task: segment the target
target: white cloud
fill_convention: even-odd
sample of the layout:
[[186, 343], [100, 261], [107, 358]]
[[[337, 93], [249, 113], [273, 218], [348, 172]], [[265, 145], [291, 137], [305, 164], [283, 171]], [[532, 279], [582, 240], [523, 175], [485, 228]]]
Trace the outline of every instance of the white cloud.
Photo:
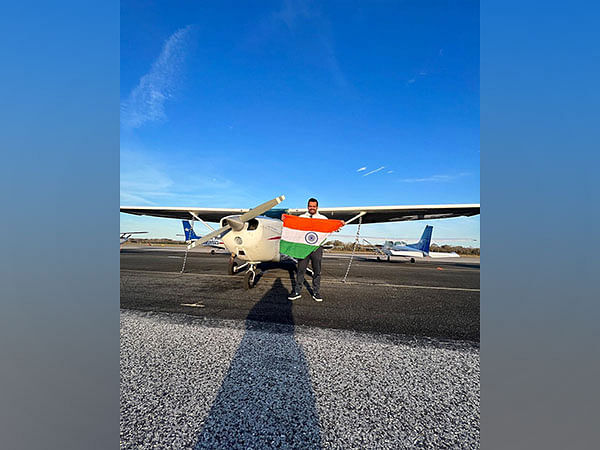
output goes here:
[[235, 181], [230, 180], [217, 166], [222, 166], [216, 161], [203, 161], [203, 171], [189, 169], [198, 165], [198, 159], [183, 158], [174, 151], [162, 148], [159, 153], [139, 148], [132, 149], [125, 146], [121, 147], [120, 160], [120, 198], [121, 204], [180, 206], [227, 207], [241, 207], [252, 206], [257, 200], [254, 196]]
[[468, 175], [468, 173], [460, 173], [458, 174], [450, 175], [446, 174], [442, 175], [434, 175], [426, 177], [418, 178], [408, 178], [400, 179], [399, 181], [407, 183], [424, 182], [446, 182]]
[[127, 99], [121, 103], [121, 124], [127, 127], [137, 128], [148, 122], [166, 119], [164, 108], [165, 101], [173, 97], [174, 92], [180, 77], [180, 73], [184, 62], [190, 38], [194, 27], [190, 25], [175, 32], [165, 41], [161, 53], [153, 63], [149, 72], [141, 77], [139, 83], [131, 92]]
[[141, 196], [127, 192], [128, 191], [120, 191], [120, 200], [122, 204], [127, 205], [137, 206], [150, 205], [155, 205], [155, 202], [148, 200]]
[[360, 172], [366, 170], [366, 167], [362, 167], [358, 169], [357, 172]]

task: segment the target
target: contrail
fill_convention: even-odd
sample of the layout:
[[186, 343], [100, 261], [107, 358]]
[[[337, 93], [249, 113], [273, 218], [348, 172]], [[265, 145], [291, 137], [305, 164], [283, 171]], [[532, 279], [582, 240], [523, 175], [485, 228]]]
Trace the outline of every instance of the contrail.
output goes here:
[[379, 171], [385, 168], [385, 166], [382, 166], [379, 168], [369, 172], [362, 176], [365, 177], [371, 174]]

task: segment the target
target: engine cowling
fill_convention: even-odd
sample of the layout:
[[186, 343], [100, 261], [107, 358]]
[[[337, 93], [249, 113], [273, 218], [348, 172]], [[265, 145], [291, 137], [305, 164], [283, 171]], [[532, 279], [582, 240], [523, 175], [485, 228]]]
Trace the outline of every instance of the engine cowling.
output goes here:
[[239, 216], [232, 216], [221, 219], [221, 225], [229, 225], [233, 228], [221, 238], [224, 244], [232, 254], [242, 260], [253, 262], [262, 262], [273, 261], [277, 262], [280, 260], [279, 245], [281, 235], [282, 223], [280, 220], [262, 217], [252, 219], [246, 222], [241, 222]]

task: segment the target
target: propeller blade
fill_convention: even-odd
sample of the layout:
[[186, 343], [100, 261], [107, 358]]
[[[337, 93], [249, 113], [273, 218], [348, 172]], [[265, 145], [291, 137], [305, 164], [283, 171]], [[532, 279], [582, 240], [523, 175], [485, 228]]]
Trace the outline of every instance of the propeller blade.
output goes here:
[[227, 231], [232, 228], [228, 225], [225, 226], [220, 228], [212, 232], [193, 242], [189, 245], [188, 246], [188, 250], [195, 247], [195, 246], [200, 245], [221, 234]]
[[254, 218], [262, 214], [277, 205], [281, 203], [285, 198], [286, 197], [283, 195], [274, 199], [264, 203], [254, 208], [240, 216], [239, 221], [245, 222]]
[[[245, 222], [254, 218], [258, 216], [272, 208], [280, 203], [285, 199], [285, 195], [283, 195], [264, 203], [254, 208], [240, 216], [239, 219], [241, 222]], [[195, 246], [200, 245], [217, 236], [233, 228], [229, 225], [226, 225], [204, 236], [200, 239], [194, 242], [188, 246], [188, 249], [194, 248]]]

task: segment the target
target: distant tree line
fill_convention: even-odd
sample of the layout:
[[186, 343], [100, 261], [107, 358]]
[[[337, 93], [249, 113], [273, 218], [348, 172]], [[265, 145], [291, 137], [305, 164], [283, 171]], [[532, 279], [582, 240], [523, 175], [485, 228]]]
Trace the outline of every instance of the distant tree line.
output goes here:
[[[480, 255], [480, 248], [444, 245], [440, 246], [431, 243], [430, 249], [431, 251], [448, 253], [455, 252], [460, 255]], [[176, 240], [164, 238], [149, 239], [131, 238], [128, 242], [135, 244], [159, 244], [180, 245], [184, 243], [182, 240]], [[334, 250], [343, 251], [352, 251], [354, 246], [354, 242], [345, 243], [338, 240], [334, 240], [330, 241], [326, 241], [324, 245], [327, 246], [332, 245]], [[374, 250], [371, 246], [363, 244], [357, 244], [355, 252], [371, 252]]]
[[162, 244], [177, 245], [186, 243], [182, 240], [176, 240], [165, 238], [156, 238], [152, 239], [148, 238], [143, 239], [139, 238], [130, 238], [128, 242], [135, 244]]
[[445, 245], [439, 246], [435, 244], [431, 244], [430, 249], [431, 251], [440, 252], [450, 252], [448, 253], [455, 252], [461, 255], [475, 255], [480, 256], [480, 248], [456, 246]]

